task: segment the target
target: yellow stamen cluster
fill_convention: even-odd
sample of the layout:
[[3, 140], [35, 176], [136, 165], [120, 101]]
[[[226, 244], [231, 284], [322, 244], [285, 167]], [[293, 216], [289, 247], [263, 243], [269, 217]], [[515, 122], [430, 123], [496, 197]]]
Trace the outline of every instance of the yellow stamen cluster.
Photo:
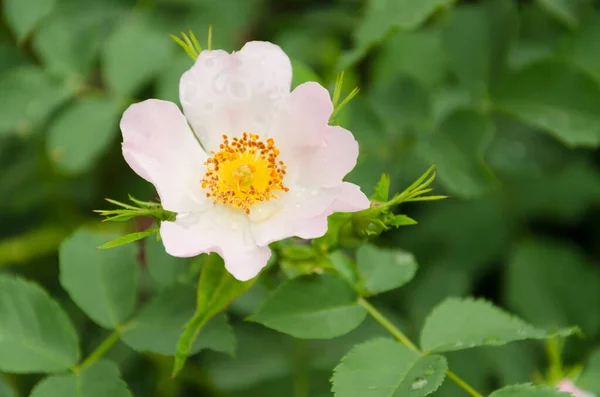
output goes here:
[[276, 198], [276, 194], [281, 191], [286, 192], [290, 190], [282, 184], [286, 169], [283, 162], [277, 160], [280, 151], [275, 147], [274, 141], [271, 137], [264, 142], [255, 134], [244, 132], [240, 138], [233, 138], [231, 143], [227, 135], [223, 135], [223, 142], [220, 146], [218, 152], [211, 151], [211, 157], [206, 161], [207, 171], [201, 182], [201, 187], [207, 190], [206, 196], [216, 203], [225, 203], [243, 210], [246, 214], [250, 214], [250, 207], [254, 204]]

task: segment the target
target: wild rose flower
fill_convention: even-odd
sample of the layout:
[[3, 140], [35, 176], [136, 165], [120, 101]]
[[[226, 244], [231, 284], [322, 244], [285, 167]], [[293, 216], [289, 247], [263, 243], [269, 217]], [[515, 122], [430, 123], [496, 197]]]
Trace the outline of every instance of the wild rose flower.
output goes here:
[[596, 397], [595, 394], [584, 391], [580, 389], [574, 384], [572, 380], [568, 379], [563, 379], [558, 385], [559, 391], [568, 392], [570, 392], [573, 397]]
[[175, 222], [162, 222], [160, 232], [166, 251], [173, 256], [186, 257], [215, 252], [223, 257], [227, 270], [239, 280], [250, 280], [265, 266], [271, 254], [268, 243], [294, 236], [306, 239], [320, 237], [327, 232], [327, 216], [335, 212], [352, 212], [369, 208], [369, 202], [358, 186], [341, 180], [355, 166], [358, 154], [358, 145], [350, 131], [338, 126], [327, 125], [334, 108], [328, 91], [317, 83], [305, 83], [291, 92], [292, 69], [289, 57], [277, 46], [267, 42], [249, 42], [240, 51], [230, 54], [221, 50], [203, 51], [192, 68], [184, 73], [180, 81], [180, 98], [185, 117], [174, 103], [153, 99], [132, 105], [126, 110], [121, 121], [124, 157], [134, 171], [155, 186], [164, 208], [178, 214]]

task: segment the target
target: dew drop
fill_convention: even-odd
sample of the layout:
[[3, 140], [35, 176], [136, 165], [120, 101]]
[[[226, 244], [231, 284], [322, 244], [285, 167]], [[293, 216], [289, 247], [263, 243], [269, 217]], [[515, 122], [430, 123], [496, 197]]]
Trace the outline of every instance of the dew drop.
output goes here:
[[368, 390], [376, 390], [378, 389], [377, 386], [368, 386]]
[[428, 382], [425, 378], [420, 377], [414, 379], [411, 385], [411, 389], [414, 390], [419, 390], [426, 386]]
[[279, 90], [278, 89], [274, 89], [268, 94], [268, 98], [271, 100], [274, 100], [279, 98], [280, 96], [281, 95]]
[[428, 376], [432, 375], [435, 371], [436, 370], [432, 367], [428, 367], [426, 371], [423, 373], [427, 376]]
[[204, 66], [208, 68], [211, 68], [215, 66], [215, 62], [213, 58], [211, 57], [206, 57], [206, 59], [204, 61]]
[[527, 333], [528, 332], [524, 329], [519, 329], [517, 332], [518, 335], [526, 335]]
[[209, 102], [204, 104], [204, 110], [208, 112], [210, 112], [214, 109], [214, 105], [211, 103]]
[[184, 102], [191, 102], [196, 99], [197, 93], [197, 89], [192, 85], [186, 85], [183, 89], [181, 95], [183, 103]]
[[455, 343], [455, 347], [462, 347], [464, 344], [464, 342], [460, 340], [457, 340]]
[[262, 115], [257, 115], [255, 118], [255, 120], [258, 125], [261, 125], [265, 124], [266, 120], [264, 116]]
[[311, 189], [310, 193], [313, 197], [318, 195], [319, 191], [318, 189]]
[[267, 62], [266, 57], [263, 56], [259, 61], [259, 64], [262, 66], [266, 65]]
[[263, 80], [261, 80], [257, 83], [257, 87], [260, 89], [264, 88], [266, 84], [267, 83]]
[[216, 92], [223, 92], [225, 89], [227, 82], [227, 77], [225, 74], [221, 73], [214, 79], [213, 83], [213, 87]]
[[235, 80], [230, 83], [229, 88], [231, 95], [237, 98], [248, 98], [249, 96], [249, 92], [248, 88], [243, 82], [239, 80]]
[[301, 204], [298, 203], [294, 206], [298, 209], [300, 209], [302, 207]]
[[239, 224], [236, 222], [232, 222], [230, 225], [230, 229], [233, 231], [238, 230], [239, 228]]

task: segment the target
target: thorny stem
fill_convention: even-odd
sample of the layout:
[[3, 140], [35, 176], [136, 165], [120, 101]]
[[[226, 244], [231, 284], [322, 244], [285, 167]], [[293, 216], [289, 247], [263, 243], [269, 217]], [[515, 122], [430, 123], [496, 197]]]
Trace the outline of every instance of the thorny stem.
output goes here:
[[[402, 331], [395, 326], [379, 311], [365, 299], [362, 297], [358, 297], [358, 304], [362, 306], [372, 318], [378, 322], [384, 328], [401, 343], [411, 350], [421, 355], [425, 355]], [[485, 397], [478, 392], [461, 378], [448, 369], [446, 373], [448, 377], [460, 387], [473, 397]]]

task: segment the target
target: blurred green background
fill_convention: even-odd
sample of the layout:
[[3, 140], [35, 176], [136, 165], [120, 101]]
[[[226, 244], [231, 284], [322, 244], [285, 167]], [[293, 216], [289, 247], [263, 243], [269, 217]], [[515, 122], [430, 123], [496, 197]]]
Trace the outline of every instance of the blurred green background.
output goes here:
[[[578, 324], [586, 336], [568, 341], [564, 356], [567, 364], [583, 363], [600, 343], [600, 164], [597, 148], [600, 143], [600, 2], [590, 0], [484, 1], [412, 0], [3, 0], [0, 36], [0, 272], [16, 272], [39, 282], [64, 304], [77, 325], [87, 353], [106, 335], [73, 305], [58, 283], [57, 247], [64, 237], [81, 225], [100, 222], [91, 210], [106, 207], [103, 197], [125, 200], [128, 192], [141, 199], [155, 199], [153, 188], [130, 170], [121, 157], [118, 124], [121, 113], [131, 103], [152, 97], [178, 101], [178, 78], [193, 62], [167, 35], [191, 28], [204, 44], [209, 23], [214, 25], [214, 48], [237, 50], [248, 40], [269, 40], [281, 46], [293, 60], [295, 84], [314, 79], [331, 88], [340, 69], [346, 69], [346, 92], [358, 85], [362, 91], [341, 114], [342, 124], [353, 131], [361, 147], [360, 163], [348, 178], [369, 194], [382, 172], [391, 174], [393, 190], [399, 191], [437, 161], [439, 172], [435, 190], [453, 196], [448, 200], [401, 208], [420, 223], [385, 235], [377, 243], [412, 251], [421, 266], [415, 281], [399, 291], [385, 294], [374, 302], [414, 337], [428, 311], [446, 296], [470, 294], [490, 299], [534, 324], [548, 327]], [[261, 300], [269, 286], [263, 283], [235, 302], [230, 310], [239, 344], [236, 357], [206, 351], [195, 357], [189, 370], [177, 381], [170, 381], [170, 358], [138, 354], [121, 344], [111, 352], [135, 396], [329, 397], [331, 369], [353, 344], [384, 332], [369, 321], [350, 334], [332, 341], [299, 341], [242, 320]], [[538, 342], [522, 342], [499, 348], [483, 348], [449, 355], [451, 369], [485, 393], [504, 384], [529, 381], [546, 366], [543, 345]], [[19, 397], [26, 395], [38, 376], [4, 376]], [[465, 394], [448, 381], [434, 396], [457, 396]], [[146, 276], [140, 302], [156, 288]], [[0, 396], [13, 396], [3, 391], [0, 373]]]

